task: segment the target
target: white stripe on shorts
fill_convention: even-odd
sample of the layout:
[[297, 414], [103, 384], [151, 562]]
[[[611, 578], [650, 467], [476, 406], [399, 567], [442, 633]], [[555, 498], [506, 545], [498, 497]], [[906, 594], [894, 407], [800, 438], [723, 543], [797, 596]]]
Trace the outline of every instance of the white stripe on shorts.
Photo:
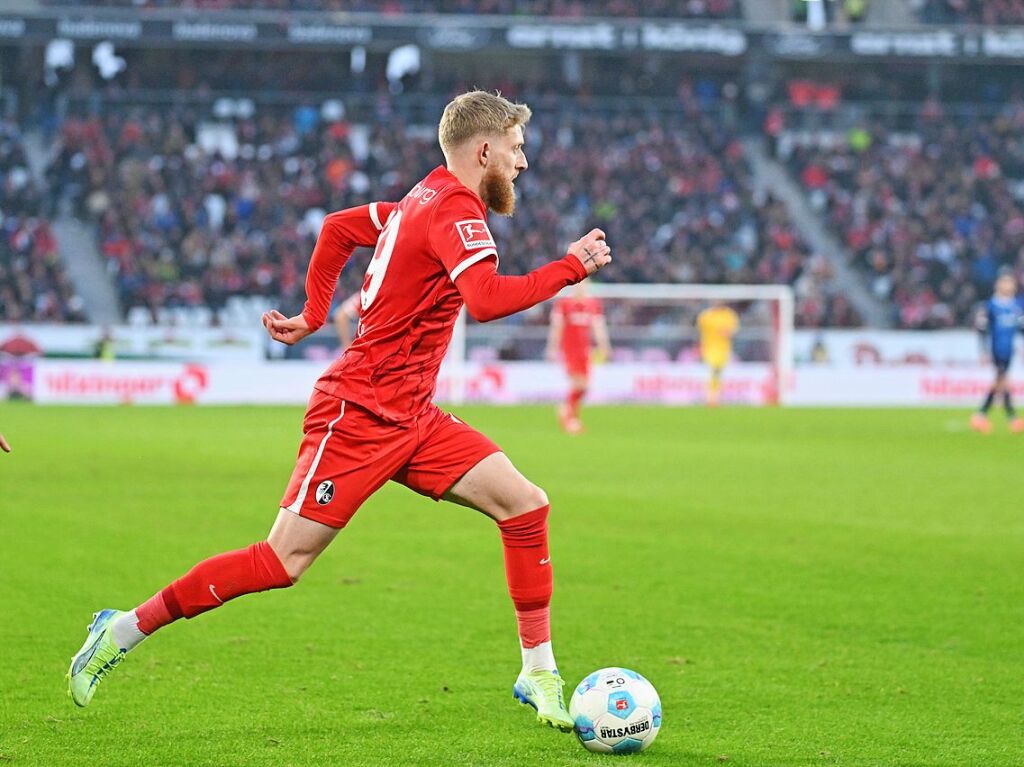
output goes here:
[[310, 467], [299, 488], [295, 501], [284, 509], [292, 513], [299, 514], [308, 491], [309, 485], [314, 475], [322, 456], [327, 442], [332, 433], [334, 425], [344, 417], [346, 403], [343, 399], [341, 406], [341, 411], [338, 417], [328, 424], [327, 432], [321, 441]]

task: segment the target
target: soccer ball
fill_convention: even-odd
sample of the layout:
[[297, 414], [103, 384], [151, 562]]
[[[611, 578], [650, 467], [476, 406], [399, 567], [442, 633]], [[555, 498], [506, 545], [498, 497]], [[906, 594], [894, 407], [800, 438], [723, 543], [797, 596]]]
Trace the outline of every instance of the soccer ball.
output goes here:
[[570, 701], [569, 712], [575, 722], [575, 731], [583, 746], [594, 753], [633, 753], [642, 751], [653, 743], [661, 726], [662, 708], [659, 696], [651, 683], [636, 672], [624, 668], [612, 667], [596, 671], [587, 676], [576, 688]]

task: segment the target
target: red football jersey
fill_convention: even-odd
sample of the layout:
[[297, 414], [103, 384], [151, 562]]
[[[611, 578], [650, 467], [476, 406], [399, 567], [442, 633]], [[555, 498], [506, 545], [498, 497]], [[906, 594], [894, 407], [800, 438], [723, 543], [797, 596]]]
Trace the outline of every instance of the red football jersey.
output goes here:
[[377, 203], [369, 207], [370, 216], [381, 229], [360, 295], [359, 326], [355, 340], [319, 380], [315, 387], [334, 396], [359, 403], [389, 421], [402, 424], [426, 410], [434, 394], [438, 372], [450, 342], [455, 322], [464, 302], [454, 280], [467, 268], [489, 257], [497, 261], [497, 251], [486, 221], [486, 209], [480, 197], [464, 186], [445, 167], [438, 167], [419, 183], [398, 203]]
[[557, 300], [554, 310], [563, 318], [563, 331], [561, 337], [561, 347], [565, 356], [585, 354], [589, 352], [592, 339], [592, 328], [594, 318], [602, 315], [603, 311], [600, 300], [595, 297], [568, 297]]

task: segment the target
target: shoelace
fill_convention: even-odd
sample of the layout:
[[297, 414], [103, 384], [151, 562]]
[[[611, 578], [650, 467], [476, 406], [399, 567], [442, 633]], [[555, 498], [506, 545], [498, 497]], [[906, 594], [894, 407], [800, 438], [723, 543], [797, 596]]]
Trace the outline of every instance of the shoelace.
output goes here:
[[555, 697], [560, 705], [564, 708], [564, 702], [562, 693], [562, 689], [564, 685], [564, 681], [560, 677], [550, 676], [546, 676], [542, 680], [538, 680], [536, 684], [547, 698]]
[[111, 670], [121, 663], [126, 658], [126, 652], [120, 648], [111, 658], [103, 663], [93, 674], [91, 685], [95, 685], [105, 676], [107, 672]]

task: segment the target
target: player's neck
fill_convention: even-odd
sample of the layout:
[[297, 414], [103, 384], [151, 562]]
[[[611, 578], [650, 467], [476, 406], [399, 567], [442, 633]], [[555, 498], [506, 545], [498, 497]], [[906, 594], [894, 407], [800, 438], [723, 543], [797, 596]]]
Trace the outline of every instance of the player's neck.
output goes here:
[[469, 168], [461, 167], [457, 162], [449, 162], [446, 169], [464, 186], [479, 197], [482, 185], [483, 173], [482, 169], [478, 168]]

